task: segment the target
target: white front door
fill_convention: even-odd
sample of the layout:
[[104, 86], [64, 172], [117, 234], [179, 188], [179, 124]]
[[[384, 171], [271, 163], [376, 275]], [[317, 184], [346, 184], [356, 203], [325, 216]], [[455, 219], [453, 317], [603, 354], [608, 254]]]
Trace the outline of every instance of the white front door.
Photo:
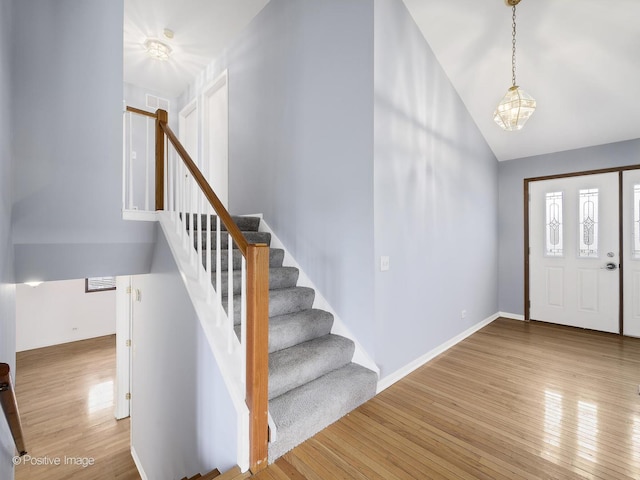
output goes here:
[[619, 273], [619, 198], [618, 173], [614, 172], [530, 182], [529, 217], [529, 266], [530, 319], [614, 333], [619, 333], [620, 312]]

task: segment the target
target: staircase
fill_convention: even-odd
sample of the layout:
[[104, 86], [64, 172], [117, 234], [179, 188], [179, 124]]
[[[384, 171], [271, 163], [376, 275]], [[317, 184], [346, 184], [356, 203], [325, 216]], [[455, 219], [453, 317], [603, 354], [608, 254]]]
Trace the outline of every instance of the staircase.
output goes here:
[[[375, 395], [377, 379], [377, 373], [352, 362], [355, 346], [352, 340], [331, 333], [334, 318], [330, 313], [313, 308], [315, 292], [312, 288], [297, 286], [299, 273], [298, 268], [283, 266], [284, 253], [282, 249], [270, 248], [269, 265], [269, 409], [277, 428], [276, 440], [269, 443], [269, 462], [272, 463], [282, 455], [346, 414]], [[271, 234], [259, 231], [260, 217], [233, 217], [248, 242], [271, 244]], [[232, 252], [233, 286], [234, 291], [233, 316], [236, 333], [240, 339], [240, 321], [241, 255], [237, 250]], [[223, 273], [221, 282], [222, 298], [226, 298], [228, 290], [228, 235], [221, 235], [221, 252]], [[203, 246], [210, 241], [216, 249], [216, 235], [214, 230], [208, 239], [205, 232], [201, 233]], [[216, 276], [212, 271], [212, 282], [215, 288]], [[216, 225], [215, 218], [210, 224]]]
[[181, 480], [212, 480], [212, 479], [220, 477], [220, 471], [217, 469], [214, 470], [205, 475], [197, 474], [191, 477], [183, 477], [183, 479]]

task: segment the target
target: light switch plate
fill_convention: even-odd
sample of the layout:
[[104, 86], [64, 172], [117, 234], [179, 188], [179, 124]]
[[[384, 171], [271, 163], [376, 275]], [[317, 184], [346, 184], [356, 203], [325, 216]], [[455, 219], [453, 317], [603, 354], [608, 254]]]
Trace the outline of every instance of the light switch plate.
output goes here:
[[380, 259], [380, 270], [383, 271], [388, 271], [390, 268], [390, 260], [389, 256], [381, 256]]

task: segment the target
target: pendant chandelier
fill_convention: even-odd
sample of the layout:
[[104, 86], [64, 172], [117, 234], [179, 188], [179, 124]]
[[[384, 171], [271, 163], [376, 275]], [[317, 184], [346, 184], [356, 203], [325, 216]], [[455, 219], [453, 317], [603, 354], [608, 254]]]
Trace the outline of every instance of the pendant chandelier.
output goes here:
[[535, 110], [536, 106], [536, 101], [516, 84], [516, 5], [522, 0], [507, 0], [507, 4], [512, 6], [512, 85], [500, 102], [494, 113], [494, 121], [503, 129], [509, 131], [516, 131], [521, 129]]

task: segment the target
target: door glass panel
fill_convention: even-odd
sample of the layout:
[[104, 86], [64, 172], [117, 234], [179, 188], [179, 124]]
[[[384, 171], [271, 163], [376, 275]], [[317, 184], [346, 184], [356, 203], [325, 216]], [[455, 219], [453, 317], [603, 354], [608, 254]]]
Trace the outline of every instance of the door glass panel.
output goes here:
[[633, 190], [633, 226], [632, 233], [633, 237], [632, 240], [633, 250], [632, 255], [634, 259], [640, 259], [640, 185], [634, 185]]
[[579, 189], [579, 247], [578, 256], [582, 258], [593, 258], [598, 257], [598, 188], [593, 189]]
[[563, 206], [563, 192], [552, 192], [546, 194], [546, 214], [545, 221], [546, 225], [545, 232], [545, 256], [563, 256], [563, 222], [562, 218]]

